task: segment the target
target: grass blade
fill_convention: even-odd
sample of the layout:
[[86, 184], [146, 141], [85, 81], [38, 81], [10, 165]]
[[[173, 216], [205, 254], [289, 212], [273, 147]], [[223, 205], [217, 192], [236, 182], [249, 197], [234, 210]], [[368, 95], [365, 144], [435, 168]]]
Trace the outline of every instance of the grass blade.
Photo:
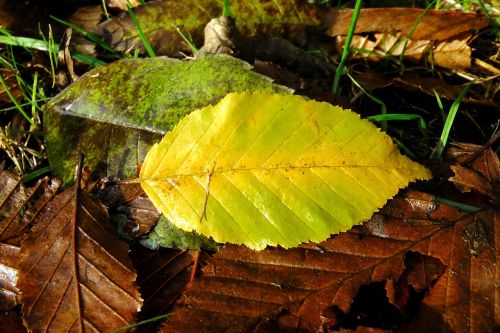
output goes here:
[[103, 41], [97, 36], [86, 30], [81, 28], [80, 27], [73, 24], [64, 20], [51, 16], [52, 19], [61, 24], [71, 28], [81, 34], [85, 37], [91, 41], [95, 43], [105, 50], [113, 54], [118, 56], [118, 53], [111, 48], [108, 44]]
[[431, 159], [439, 160], [441, 157], [448, 140], [449, 134], [456, 115], [461, 102], [470, 88], [470, 84], [467, 84], [463, 90], [457, 98], [453, 103], [447, 116], [441, 136], [439, 141], [437, 145], [433, 151], [431, 155]]
[[152, 58], [156, 57], [155, 53], [142, 29], [138, 20], [136, 16], [135, 11], [132, 7], [129, 1], [130, 0], [127, 0], [127, 6], [128, 12], [138, 31], [139, 36], [150, 58]]
[[340, 77], [344, 74], [345, 70], [345, 64], [350, 52], [350, 47], [359, 15], [361, 7], [362, 1], [360, 0], [356, 0], [355, 6], [353, 12], [353, 14], [345, 42], [340, 62], [336, 70], [333, 86], [332, 90], [334, 94], [339, 94], [340, 90], [340, 84], [339, 86]]

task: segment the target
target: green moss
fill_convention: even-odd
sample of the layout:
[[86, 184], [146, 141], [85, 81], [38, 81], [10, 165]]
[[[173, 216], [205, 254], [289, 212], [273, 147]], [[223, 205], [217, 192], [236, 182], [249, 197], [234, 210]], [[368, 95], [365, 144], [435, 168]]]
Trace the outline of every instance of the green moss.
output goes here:
[[195, 232], [187, 232], [174, 226], [173, 224], [168, 221], [166, 217], [162, 215], [155, 228], [147, 238], [142, 240], [141, 243], [145, 246], [152, 249], [157, 249], [160, 245], [161, 247], [174, 248], [184, 250], [197, 250], [201, 249], [210, 250], [215, 250], [217, 247], [217, 243], [211, 238], [198, 234]]
[[55, 175], [62, 177], [66, 183], [73, 178], [74, 168], [81, 152], [85, 155], [86, 164], [91, 170], [95, 177], [106, 176], [135, 177], [135, 164], [141, 162], [148, 147], [176, 124], [184, 116], [194, 110], [217, 102], [229, 92], [259, 91], [291, 93], [290, 89], [275, 84], [268, 78], [250, 71], [251, 65], [238, 59], [223, 55], [219, 55], [188, 62], [160, 57], [152, 59], [125, 59], [96, 69], [87, 73], [76, 82], [58, 95], [47, 105], [44, 126], [48, 158]]

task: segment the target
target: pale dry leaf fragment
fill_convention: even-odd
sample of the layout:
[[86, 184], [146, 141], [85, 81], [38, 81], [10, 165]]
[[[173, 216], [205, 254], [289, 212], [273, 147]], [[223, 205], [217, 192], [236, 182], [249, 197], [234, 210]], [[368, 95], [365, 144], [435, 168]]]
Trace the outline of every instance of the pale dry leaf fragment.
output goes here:
[[[354, 35], [352, 41], [351, 46], [353, 58], [367, 58], [373, 60], [380, 60], [389, 57], [399, 58], [402, 55], [406, 58], [416, 62], [422, 61], [424, 58], [435, 65], [453, 69], [463, 69], [471, 67], [471, 58], [472, 48], [468, 46], [469, 36], [460, 39], [443, 41], [436, 44], [433, 40], [408, 40], [399, 33], [395, 34], [383, 33], [375, 33], [370, 36]], [[340, 52], [345, 42], [345, 36], [336, 36], [336, 48]]]
[[127, 11], [129, 5], [131, 8], [139, 6], [141, 4], [139, 0], [106, 0], [106, 4], [111, 8], [115, 8], [119, 9], [123, 11]]

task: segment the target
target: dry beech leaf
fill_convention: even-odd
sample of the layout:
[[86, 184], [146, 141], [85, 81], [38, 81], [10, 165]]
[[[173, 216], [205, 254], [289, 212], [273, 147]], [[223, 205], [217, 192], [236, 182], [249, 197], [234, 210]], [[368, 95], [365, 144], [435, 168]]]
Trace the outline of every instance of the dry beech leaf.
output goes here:
[[402, 155], [389, 137], [368, 121], [360, 119], [359, 114], [329, 104], [306, 100], [299, 96], [262, 93], [230, 93], [216, 105], [192, 112], [148, 152], [140, 173], [141, 185], [159, 210], [176, 226], [187, 231], [193, 230], [217, 241], [244, 244], [259, 251], [269, 245], [279, 245], [289, 248], [306, 241], [323, 241], [332, 234], [344, 231], [366, 220], [402, 187], [417, 179], [427, 179], [432, 176], [427, 169]]
[[[353, 57], [358, 58], [379, 59], [383, 59], [389, 55], [393, 57], [398, 57], [402, 54], [407, 58], [419, 62], [426, 56], [433, 64], [448, 68], [456, 69], [469, 68], [471, 65], [471, 57], [472, 49], [468, 46], [469, 36], [464, 37], [460, 39], [449, 41], [444, 41], [437, 44], [430, 40], [411, 40], [407, 42], [401, 37], [401, 33], [396, 34], [382, 33], [376, 33], [370, 36], [354, 35], [350, 46], [354, 49]], [[345, 42], [345, 36], [338, 36], [336, 39], [336, 46], [339, 52], [340, 52]], [[363, 53], [358, 51], [363, 49]]]
[[[60, 184], [58, 181], [41, 180], [32, 187], [25, 187], [22, 183], [22, 179], [18, 176], [11, 172], [0, 169], [0, 310], [8, 310], [17, 305], [19, 296], [19, 291], [16, 286], [18, 278], [19, 248], [21, 239], [26, 231], [26, 226], [30, 223], [31, 219], [47, 202], [55, 193]], [[30, 201], [30, 205], [26, 204]]]
[[[429, 195], [411, 192], [408, 197], [391, 200], [383, 211], [362, 227], [356, 227], [319, 244], [306, 244], [294, 249], [268, 248], [260, 252], [254, 252], [244, 246], [228, 245], [206, 262], [201, 278], [196, 279], [160, 332], [213, 332], [236, 331], [240, 332], [293, 331], [318, 332], [339, 323], [337, 319], [326, 315], [333, 307], [344, 313], [349, 312], [353, 297], [361, 286], [378, 281], [397, 281], [405, 277], [414, 288], [431, 287], [425, 296], [417, 318], [407, 327], [401, 327], [402, 331], [429, 332], [451, 331], [456, 332], [492, 332], [500, 323], [500, 302], [498, 284], [500, 270], [498, 270], [500, 229], [498, 212], [491, 210], [473, 215], [464, 214], [448, 206], [436, 204]], [[409, 254], [420, 254], [428, 259], [416, 257], [411, 265], [405, 260]], [[422, 275], [424, 270], [433, 270]]]
[[19, 292], [18, 288], [16, 286], [18, 279], [18, 270], [17, 270], [19, 255], [19, 247], [3, 243], [0, 242], [0, 311], [4, 311], [12, 309], [18, 304]]
[[462, 192], [469, 192], [473, 190], [481, 194], [488, 196], [492, 198], [494, 197], [492, 186], [486, 178], [479, 173], [475, 171], [461, 166], [456, 165], [451, 167], [454, 173], [454, 176], [449, 178]]
[[[414, 8], [368, 8], [361, 9], [354, 33], [369, 33], [373, 32], [384, 33], [390, 33], [401, 32], [403, 36], [407, 36], [413, 40], [424, 40], [443, 41], [469, 31], [480, 30], [488, 25], [488, 20], [486, 16], [481, 14], [470, 14], [461, 12], [429, 10]], [[333, 9], [326, 12], [322, 19], [323, 25], [327, 27], [327, 35], [332, 36], [347, 35], [353, 11], [352, 9], [345, 9], [339, 10]], [[416, 29], [413, 27], [417, 21]]]
[[[141, 291], [141, 295], [144, 300], [144, 304], [139, 315], [139, 320], [144, 320], [167, 313], [173, 304], [185, 290], [191, 282], [195, 274], [199, 253], [198, 251], [182, 251], [173, 249], [161, 248], [158, 250], [149, 250], [139, 245], [134, 247], [131, 254], [132, 260], [137, 270], [137, 282]], [[150, 327], [142, 326], [138, 329], [142, 332], [149, 331]]]
[[10, 312], [1, 312], [0, 315], [0, 330], [1, 332], [10, 333], [26, 333], [27, 331], [25, 327], [23, 326], [22, 321], [20, 317], [17, 313], [13, 312], [9, 313]]
[[[28, 237], [22, 241], [18, 288], [22, 291], [22, 312], [25, 325], [32, 331], [55, 331], [104, 332], [124, 326], [132, 322], [142, 303], [133, 281], [136, 276], [128, 255], [128, 246], [116, 236], [113, 228], [103, 207], [84, 192], [79, 195], [77, 211], [73, 189], [68, 189], [52, 199], [37, 216], [34, 221], [35, 225]], [[73, 227], [76, 222], [76, 229], [73, 234]]]
[[[433, 64], [448, 68], [456, 69], [469, 68], [471, 64], [471, 48], [467, 45], [472, 31], [482, 29], [488, 25], [488, 19], [483, 15], [456, 12], [431, 10], [425, 13], [423, 9], [409, 8], [371, 8], [369, 9], [362, 9], [356, 27], [355, 33], [371, 33], [370, 36], [355, 35], [350, 46], [355, 50], [363, 50], [363, 52], [356, 52], [352, 55], [359, 58], [383, 58], [389, 55], [395, 57], [402, 55], [419, 62], [423, 56], [428, 57]], [[339, 51], [343, 46], [352, 14], [352, 10], [331, 10], [324, 16], [323, 23], [328, 27], [327, 34], [336, 38]]]
[[[500, 162], [498, 157], [491, 148], [484, 149], [483, 147], [477, 145], [461, 143], [456, 143], [447, 152], [448, 156], [455, 160], [456, 165], [450, 166], [455, 175], [448, 179], [454, 183], [457, 188], [463, 192], [468, 192], [473, 191], [488, 196], [493, 200], [497, 195], [500, 182]], [[462, 164], [467, 165], [467, 167], [460, 165]]]

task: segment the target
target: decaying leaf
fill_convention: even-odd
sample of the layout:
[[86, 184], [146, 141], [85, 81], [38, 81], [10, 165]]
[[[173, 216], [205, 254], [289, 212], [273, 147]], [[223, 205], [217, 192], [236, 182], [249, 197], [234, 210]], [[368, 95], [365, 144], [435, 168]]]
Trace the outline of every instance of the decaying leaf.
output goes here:
[[[368, 9], [362, 9], [356, 27], [355, 33], [351, 45], [355, 57], [368, 58], [374, 59], [379, 58], [404, 56], [417, 62], [424, 58], [436, 65], [448, 68], [469, 68], [471, 64], [471, 49], [468, 45], [470, 38], [469, 32], [483, 28], [488, 25], [488, 20], [484, 15], [468, 14], [457, 12], [416, 9], [417, 8], [372, 8]], [[352, 10], [331, 10], [325, 16], [323, 20], [328, 27], [327, 34], [337, 37], [336, 47], [340, 50], [343, 46], [352, 14]]]
[[[400, 32], [405, 36], [413, 40], [424, 40], [443, 41], [469, 31], [480, 30], [488, 25], [488, 21], [487, 17], [481, 14], [469, 14], [461, 12], [431, 10], [427, 10], [416, 8], [366, 8], [361, 10], [355, 29], [355, 34], [364, 33], [391, 33]], [[352, 16], [353, 10], [349, 9], [336, 10], [332, 9], [325, 13], [322, 19], [322, 24], [327, 27], [327, 35], [332, 36], [347, 35]]]
[[[188, 0], [184, 1], [158, 1], [150, 2], [136, 9], [136, 15], [142, 29], [147, 36], [150, 43], [158, 55], [178, 55], [179, 51], [191, 51], [180, 35], [178, 28], [185, 35], [189, 35], [196, 43], [202, 39], [204, 26], [213, 18], [218, 17], [222, 14], [222, 2], [217, 0]], [[316, 14], [316, 7], [311, 5], [306, 1], [277, 0], [271, 1], [254, 0], [250, 1], [240, 0], [233, 0], [230, 5], [232, 16], [236, 18], [238, 30], [246, 36], [252, 36], [258, 34], [275, 35], [309, 25], [317, 25], [319, 21]], [[134, 22], [127, 14], [104, 22], [98, 26], [95, 32], [114, 48], [119, 51], [135, 49], [145, 50]]]
[[6, 311], [12, 309], [18, 304], [19, 296], [19, 291], [16, 286], [18, 279], [18, 270], [17, 270], [19, 255], [19, 247], [12, 245], [0, 242], [0, 311]]
[[54, 98], [48, 103], [44, 117], [44, 131], [47, 154], [53, 173], [62, 178], [66, 183], [72, 180], [80, 152], [85, 155], [86, 163], [95, 177], [107, 176], [136, 177], [136, 165], [142, 161], [152, 143], [158, 140], [185, 115], [194, 110], [216, 102], [230, 92], [263, 91], [289, 93], [290, 89], [272, 83], [270, 79], [251, 71], [251, 65], [238, 59], [223, 55], [210, 57], [203, 57], [193, 61], [183, 61], [160, 57], [152, 59], [128, 59], [115, 62], [88, 72], [76, 82]]
[[[470, 39], [470, 35], [458, 40], [448, 41], [444, 41], [437, 44], [429, 40], [425, 40], [407, 41], [401, 37], [401, 33], [395, 34], [376, 33], [370, 36], [354, 35], [350, 46], [354, 52], [353, 56], [357, 58], [383, 59], [389, 56], [394, 57], [399, 57], [403, 54], [405, 58], [418, 62], [425, 59], [436, 65], [448, 68], [458, 69], [469, 68], [471, 65], [471, 49], [467, 44]], [[336, 44], [339, 53], [345, 42], [345, 36], [338, 36]]]
[[109, 187], [100, 192], [99, 197], [107, 207], [111, 219], [118, 229], [122, 236], [131, 239], [145, 235], [155, 226], [161, 214], [157, 210], [151, 202], [139, 184], [122, 184]]
[[244, 244], [253, 249], [262, 249], [269, 245], [280, 245], [288, 248], [310, 240], [319, 242], [366, 220], [402, 187], [417, 179], [427, 179], [431, 177], [428, 170], [401, 155], [389, 136], [382, 133], [372, 124], [350, 111], [324, 103], [308, 101], [299, 96], [262, 93], [231, 93], [215, 106], [210, 106], [192, 113], [181, 121], [176, 128], [165, 136], [161, 143], [153, 146], [146, 157], [140, 173], [141, 185], [159, 210], [177, 227], [212, 237], [217, 241]]
[[21, 177], [0, 168], [0, 310], [6, 311], [17, 305], [19, 298], [19, 291], [16, 286], [18, 278], [19, 248], [21, 240], [32, 218], [47, 202], [55, 193], [60, 184], [56, 181], [50, 183], [47, 179], [41, 180], [32, 187], [25, 187], [22, 183]]
[[[198, 260], [199, 252], [195, 251], [185, 251], [163, 248], [153, 251], [140, 246], [134, 246], [131, 256], [138, 273], [137, 283], [141, 291], [141, 295], [144, 300], [144, 304], [139, 315], [139, 319], [149, 319], [167, 313], [171, 308], [173, 304], [186, 289], [193, 279], [195, 273]], [[146, 332], [149, 330], [145, 327], [140, 327], [140, 332]]]
[[430, 196], [412, 192], [407, 197], [391, 200], [386, 207], [365, 225], [335, 236], [319, 244], [304, 244], [294, 249], [268, 248], [260, 252], [254, 252], [243, 246], [227, 245], [207, 262], [201, 277], [195, 281], [163, 328], [163, 332], [221, 332], [229, 330], [241, 332], [270, 331], [293, 331], [316, 332], [341, 324], [342, 315], [332, 317], [332, 313], [349, 313], [353, 298], [361, 287], [376, 281], [398, 284], [403, 281], [417, 289], [431, 288], [424, 298], [418, 317], [409, 327], [401, 327], [402, 331], [429, 332], [445, 331], [462, 332], [492, 332], [500, 323], [500, 300], [498, 294], [498, 239], [500, 232], [498, 214], [492, 210], [473, 215], [464, 214], [448, 206], [435, 203]]
[[31, 331], [109, 331], [123, 326], [132, 322], [142, 303], [133, 281], [136, 276], [128, 255], [128, 246], [117, 238], [115, 231], [109, 222], [107, 214], [101, 205], [84, 192], [79, 195], [77, 208], [73, 189], [68, 189], [52, 199], [35, 219], [35, 226], [21, 245], [20, 276], [18, 284], [22, 297], [22, 310], [24, 322]]
[[493, 191], [492, 184], [483, 176], [477, 172], [461, 166], [450, 166], [454, 173], [454, 176], [449, 179], [451, 181], [463, 192], [469, 192], [473, 190], [479, 193], [493, 198]]
[[20, 317], [15, 313], [2, 312], [1, 314], [0, 312], [0, 327], [2, 330], [2, 332], [15, 333], [26, 333], [27, 331], [25, 327], [23, 325]]

